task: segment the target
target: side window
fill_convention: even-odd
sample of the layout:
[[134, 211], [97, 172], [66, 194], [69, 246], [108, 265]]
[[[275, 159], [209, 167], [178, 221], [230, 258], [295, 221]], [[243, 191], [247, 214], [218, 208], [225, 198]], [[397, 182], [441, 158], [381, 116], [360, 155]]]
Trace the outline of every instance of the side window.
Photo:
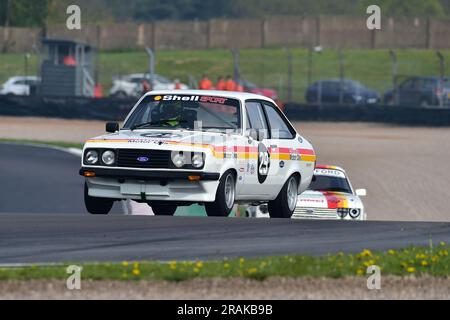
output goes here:
[[408, 79], [406, 80], [399, 86], [403, 89], [411, 89], [413, 87], [415, 80], [416, 79]]
[[295, 136], [293, 130], [287, 122], [283, 119], [278, 110], [275, 109], [275, 107], [264, 103], [264, 108], [268, 118], [270, 126], [270, 134], [273, 139], [293, 139]]
[[264, 135], [264, 138], [268, 138], [268, 128], [262, 108], [260, 103], [256, 102], [247, 102], [246, 105], [247, 114], [250, 126], [250, 128], [258, 130]]

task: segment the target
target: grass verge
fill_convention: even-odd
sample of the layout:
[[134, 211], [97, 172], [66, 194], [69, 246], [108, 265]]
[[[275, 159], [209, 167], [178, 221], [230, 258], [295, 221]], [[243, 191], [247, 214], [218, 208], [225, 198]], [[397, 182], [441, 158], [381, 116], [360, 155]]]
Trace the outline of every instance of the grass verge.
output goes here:
[[[82, 268], [82, 278], [94, 280], [157, 280], [180, 281], [196, 278], [229, 277], [242, 277], [259, 280], [274, 276], [285, 277], [325, 277], [338, 278], [347, 276], [366, 275], [367, 266], [376, 265], [380, 267], [382, 274], [388, 274], [400, 276], [411, 275], [428, 275], [442, 277], [449, 277], [450, 270], [449, 246], [441, 242], [437, 247], [422, 248], [418, 247], [411, 247], [399, 250], [392, 250], [374, 253], [366, 249], [357, 254], [347, 254], [341, 253], [319, 257], [303, 256], [290, 256], [255, 258], [247, 259], [242, 258], [234, 259], [224, 259], [220, 261], [182, 261], [160, 262], [134, 262], [124, 261], [120, 263], [95, 263], [79, 264]], [[0, 267], [0, 280], [62, 279], [67, 279], [66, 269], [69, 264], [54, 266]]]

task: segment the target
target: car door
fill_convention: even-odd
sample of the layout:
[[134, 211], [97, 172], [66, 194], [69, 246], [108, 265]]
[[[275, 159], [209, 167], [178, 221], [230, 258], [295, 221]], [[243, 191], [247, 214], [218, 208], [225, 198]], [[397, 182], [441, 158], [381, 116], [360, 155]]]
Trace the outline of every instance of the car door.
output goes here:
[[271, 155], [271, 164], [267, 181], [273, 196], [277, 195], [291, 174], [293, 172], [299, 170], [293, 166], [297, 163], [296, 154], [296, 150], [300, 147], [297, 139], [295, 130], [291, 126], [284, 118], [278, 108], [270, 102], [263, 100], [262, 105], [268, 122], [269, 130], [269, 137], [267, 140], [269, 147], [269, 151]]
[[416, 98], [417, 92], [417, 83], [418, 83], [416, 78], [412, 78], [405, 80], [399, 87], [398, 93], [399, 97], [398, 103], [401, 105], [406, 105], [415, 104], [416, 102], [417, 96]]
[[339, 98], [340, 84], [337, 82], [331, 81], [327, 81], [329, 82], [324, 82], [324, 84], [322, 90], [322, 102], [325, 103], [337, 103], [339, 102]]
[[245, 109], [247, 122], [246, 127], [246, 135], [250, 135], [250, 130], [258, 132], [260, 137], [259, 141], [255, 139], [249, 138], [247, 147], [248, 152], [246, 152], [248, 159], [247, 165], [244, 169], [245, 173], [245, 182], [241, 192], [247, 199], [256, 200], [265, 200], [270, 192], [270, 186], [266, 182], [270, 167], [270, 154], [268, 150], [268, 146], [269, 142], [268, 137], [269, 131], [264, 111], [260, 102], [255, 100], [251, 100], [245, 102]]
[[29, 93], [29, 88], [27, 84], [25, 79], [19, 79], [21, 80], [17, 80], [13, 83], [12, 90], [16, 95], [28, 95]]

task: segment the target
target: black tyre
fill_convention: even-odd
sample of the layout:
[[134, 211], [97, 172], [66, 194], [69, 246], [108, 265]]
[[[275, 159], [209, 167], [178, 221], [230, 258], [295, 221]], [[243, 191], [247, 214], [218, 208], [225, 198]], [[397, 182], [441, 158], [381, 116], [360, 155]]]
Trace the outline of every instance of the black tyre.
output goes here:
[[173, 216], [178, 206], [165, 203], [156, 202], [152, 202], [148, 204], [151, 208], [154, 214], [158, 216]]
[[236, 190], [236, 179], [235, 175], [232, 171], [228, 171], [221, 177], [219, 185], [216, 193], [216, 197], [214, 202], [205, 204], [205, 208], [208, 216], [228, 216], [232, 210], [234, 205]]
[[275, 200], [268, 202], [268, 208], [269, 214], [271, 218], [291, 218], [296, 206], [298, 194], [298, 180], [293, 174], [286, 182]]
[[93, 197], [89, 196], [87, 184], [85, 182], [84, 191], [84, 199], [86, 208], [89, 213], [97, 215], [105, 215], [109, 213], [114, 203], [114, 199], [103, 198]]

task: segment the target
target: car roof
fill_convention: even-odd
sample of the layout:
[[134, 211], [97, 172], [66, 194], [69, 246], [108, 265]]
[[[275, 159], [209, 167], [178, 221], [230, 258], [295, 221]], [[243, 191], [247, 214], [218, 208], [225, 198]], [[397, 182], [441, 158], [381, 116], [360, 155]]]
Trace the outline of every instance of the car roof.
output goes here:
[[8, 81], [25, 80], [32, 80], [39, 79], [39, 77], [37, 76], [14, 76], [10, 78], [9, 77]]
[[149, 92], [144, 96], [155, 95], [177, 95], [175, 94], [182, 95], [209, 95], [214, 96], [225, 97], [234, 99], [247, 100], [254, 99], [265, 100], [270, 102], [275, 103], [272, 99], [261, 95], [251, 93], [243, 92], [228, 91], [212, 90], [158, 90]]
[[338, 166], [330, 165], [323, 165], [317, 164], [315, 167], [315, 169], [322, 169], [337, 170], [341, 171], [345, 174], [346, 173], [344, 169]]
[[[413, 76], [405, 78], [405, 80], [410, 79], [418, 79], [435, 80], [440, 80], [441, 78], [442, 77], [436, 76]], [[445, 80], [449, 80], [450, 78], [446, 76], [442, 78], [444, 79]]]

